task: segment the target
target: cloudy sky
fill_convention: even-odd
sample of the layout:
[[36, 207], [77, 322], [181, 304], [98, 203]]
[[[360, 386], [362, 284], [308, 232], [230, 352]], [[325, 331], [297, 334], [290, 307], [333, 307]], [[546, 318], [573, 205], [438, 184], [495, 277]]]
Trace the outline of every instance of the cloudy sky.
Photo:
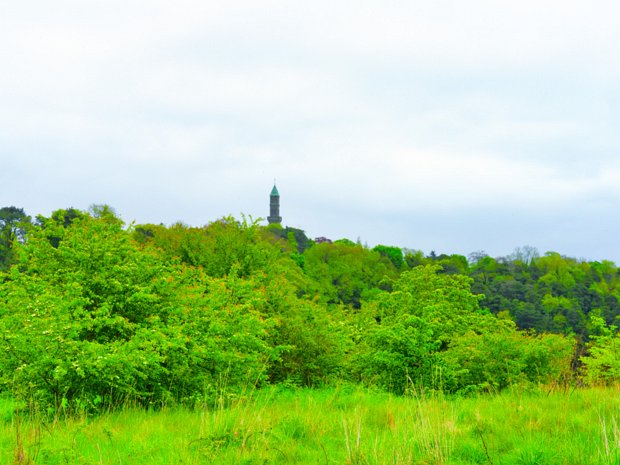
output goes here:
[[50, 214], [54, 209], [104, 203], [113, 206], [126, 222], [203, 225], [225, 215], [266, 217], [272, 181], [277, 178], [284, 224], [304, 229], [309, 236], [345, 237], [372, 245], [379, 243], [442, 253], [468, 254], [481, 249], [494, 256], [510, 254], [515, 247], [526, 245], [587, 260], [620, 259], [620, 3], [610, 0], [473, 0], [293, 1], [271, 0], [55, 0], [24, 0], [0, 3], [0, 206], [22, 206], [29, 215]]

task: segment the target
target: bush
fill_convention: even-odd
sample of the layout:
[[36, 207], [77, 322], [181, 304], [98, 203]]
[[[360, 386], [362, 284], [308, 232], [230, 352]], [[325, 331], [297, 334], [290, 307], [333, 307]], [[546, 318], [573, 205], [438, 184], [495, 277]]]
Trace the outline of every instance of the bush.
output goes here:
[[471, 294], [469, 278], [459, 275], [443, 274], [438, 266], [421, 266], [404, 273], [394, 284], [394, 291], [379, 296], [374, 314], [367, 318], [369, 329], [356, 362], [362, 378], [369, 382], [399, 393], [404, 392], [409, 381], [427, 388], [440, 389], [452, 392], [464, 392], [486, 390], [498, 390], [519, 382], [548, 382], [568, 369], [574, 342], [561, 336], [548, 336], [538, 337], [517, 331], [513, 321], [498, 318], [478, 306], [480, 296]]
[[616, 331], [615, 327], [608, 328], [601, 317], [591, 316], [592, 324], [594, 331], [598, 335], [592, 336], [592, 340], [588, 347], [588, 356], [582, 357], [581, 360], [584, 366], [584, 378], [587, 383], [591, 385], [610, 385], [620, 382], [620, 336]]
[[129, 400], [145, 404], [160, 404], [175, 400], [187, 400], [212, 389], [221, 375], [226, 374], [229, 388], [265, 379], [267, 362], [272, 355], [266, 340], [271, 323], [261, 312], [265, 305], [264, 293], [256, 282], [237, 279], [234, 271], [226, 278], [208, 278], [199, 268], [188, 268], [163, 259], [158, 250], [134, 242], [119, 220], [109, 215], [98, 218], [87, 216], [66, 227], [49, 222], [30, 236], [28, 242], [22, 249], [20, 262], [12, 268], [0, 286], [0, 386], [18, 396], [56, 407], [73, 403], [94, 407], [116, 405]]

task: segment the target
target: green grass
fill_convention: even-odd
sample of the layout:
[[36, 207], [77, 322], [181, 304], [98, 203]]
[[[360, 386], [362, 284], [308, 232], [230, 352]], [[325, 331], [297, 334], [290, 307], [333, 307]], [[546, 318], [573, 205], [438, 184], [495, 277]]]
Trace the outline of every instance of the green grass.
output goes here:
[[291, 390], [277, 389], [258, 391], [212, 408], [196, 409], [172, 408], [155, 411], [131, 408], [96, 416], [61, 416], [45, 420], [35, 413], [16, 415], [19, 406], [7, 399], [0, 400], [0, 464], [150, 464], [352, 464], [399, 464], [574, 465], [620, 465], [620, 390], [611, 388], [579, 390], [568, 392], [518, 391], [468, 398], [445, 398], [440, 395], [416, 395], [401, 397], [345, 386], [323, 390]]

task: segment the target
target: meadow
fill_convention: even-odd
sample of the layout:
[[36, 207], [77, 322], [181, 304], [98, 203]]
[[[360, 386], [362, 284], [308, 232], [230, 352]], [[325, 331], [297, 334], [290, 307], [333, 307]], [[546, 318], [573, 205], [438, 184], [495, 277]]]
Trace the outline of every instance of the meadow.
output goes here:
[[108, 206], [99, 206], [88, 212], [61, 209], [48, 218], [12, 220], [16, 209], [0, 210], [0, 319], [0, 465], [246, 464], [443, 465], [620, 465], [620, 352], [620, 270], [611, 262], [584, 263], [555, 254], [499, 259], [405, 253], [397, 247], [379, 246], [371, 249], [349, 240], [313, 243], [299, 230], [260, 226], [257, 222], [224, 218], [199, 228], [176, 225], [125, 225]]
[[20, 410], [20, 406], [6, 397], [0, 406], [0, 463], [5, 464], [214, 464], [394, 464], [446, 465], [473, 464], [503, 465], [620, 464], [620, 389], [614, 388], [507, 390], [500, 393], [465, 397], [419, 392], [398, 396], [354, 386], [344, 385], [327, 389], [299, 389], [278, 387], [253, 391], [237, 396], [220, 396], [214, 404], [194, 408], [170, 407], [151, 409], [129, 406], [93, 416], [76, 412], [36, 413], [36, 408]]

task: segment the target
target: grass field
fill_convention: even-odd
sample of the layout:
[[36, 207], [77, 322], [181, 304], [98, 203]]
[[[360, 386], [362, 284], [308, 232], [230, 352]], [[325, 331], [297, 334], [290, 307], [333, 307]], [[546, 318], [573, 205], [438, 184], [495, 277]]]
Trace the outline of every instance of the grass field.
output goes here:
[[296, 390], [276, 389], [257, 391], [242, 397], [220, 402], [219, 406], [201, 409], [167, 408], [151, 411], [129, 407], [97, 416], [61, 415], [45, 419], [35, 414], [15, 415], [15, 404], [8, 399], [0, 400], [0, 464], [299, 464], [485, 464], [489, 465], [620, 464], [620, 390], [614, 388], [532, 392], [514, 391], [468, 398], [450, 398], [439, 395], [421, 394], [401, 397], [345, 386], [321, 390]]

